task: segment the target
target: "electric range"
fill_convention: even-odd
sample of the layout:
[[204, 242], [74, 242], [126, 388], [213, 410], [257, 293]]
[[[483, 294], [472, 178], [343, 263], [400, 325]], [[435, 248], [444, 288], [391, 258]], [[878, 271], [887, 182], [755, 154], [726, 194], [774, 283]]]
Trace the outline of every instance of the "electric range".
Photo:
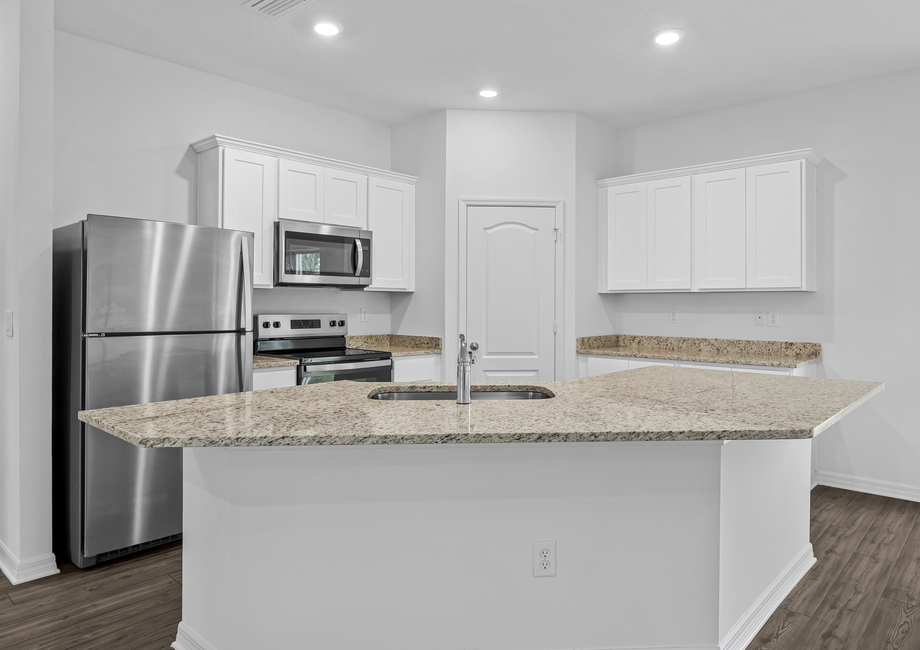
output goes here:
[[261, 314], [255, 316], [254, 331], [255, 344], [254, 352], [259, 355], [295, 359], [299, 362], [297, 374], [299, 384], [303, 385], [342, 380], [373, 382], [392, 382], [392, 361], [390, 352], [346, 348], [347, 315], [323, 313], [319, 314]]

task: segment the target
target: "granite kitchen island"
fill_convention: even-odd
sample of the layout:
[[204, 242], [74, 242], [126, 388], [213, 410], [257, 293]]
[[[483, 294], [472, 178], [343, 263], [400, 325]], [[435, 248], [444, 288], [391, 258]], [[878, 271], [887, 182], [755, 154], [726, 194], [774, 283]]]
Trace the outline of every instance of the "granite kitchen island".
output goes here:
[[[375, 384], [340, 382], [81, 412], [80, 419], [141, 447], [184, 447], [183, 619], [175, 647], [181, 650], [263, 648], [497, 649], [628, 648], [742, 648], [814, 562], [809, 537], [810, 439], [884, 388], [883, 384], [657, 367], [583, 379], [515, 387], [554, 395], [546, 400], [476, 401], [465, 407], [449, 401], [380, 401], [367, 398], [376, 391], [448, 391], [452, 384]], [[534, 542], [556, 542], [555, 577], [534, 577]], [[474, 385], [474, 390], [505, 390], [506, 386]]]

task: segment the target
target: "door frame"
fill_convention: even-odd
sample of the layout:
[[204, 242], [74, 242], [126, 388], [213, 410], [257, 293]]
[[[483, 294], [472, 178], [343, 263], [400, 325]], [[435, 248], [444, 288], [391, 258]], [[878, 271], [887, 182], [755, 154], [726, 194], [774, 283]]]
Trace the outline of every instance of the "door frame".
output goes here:
[[[565, 218], [564, 201], [560, 199], [468, 199], [460, 198], [458, 208], [458, 309], [457, 332], [464, 333], [467, 319], [467, 278], [468, 256], [468, 207], [543, 207], [555, 209], [555, 228], [558, 233], [555, 246], [554, 265], [555, 278], [554, 287], [554, 319], [556, 326], [554, 341], [554, 371], [553, 382], [565, 378], [564, 355], [565, 328], [564, 319], [565, 290], [564, 273], [566, 222]], [[444, 346], [446, 360], [450, 358], [450, 343]]]

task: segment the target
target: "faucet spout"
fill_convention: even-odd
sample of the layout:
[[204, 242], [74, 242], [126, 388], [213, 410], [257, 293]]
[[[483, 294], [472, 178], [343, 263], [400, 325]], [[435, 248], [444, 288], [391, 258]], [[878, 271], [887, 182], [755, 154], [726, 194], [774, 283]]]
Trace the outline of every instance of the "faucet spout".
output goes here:
[[478, 349], [478, 344], [474, 342], [467, 343], [465, 335], [459, 334], [459, 348], [457, 374], [457, 404], [469, 404], [471, 400], [471, 365], [475, 363], [476, 359], [472, 352]]

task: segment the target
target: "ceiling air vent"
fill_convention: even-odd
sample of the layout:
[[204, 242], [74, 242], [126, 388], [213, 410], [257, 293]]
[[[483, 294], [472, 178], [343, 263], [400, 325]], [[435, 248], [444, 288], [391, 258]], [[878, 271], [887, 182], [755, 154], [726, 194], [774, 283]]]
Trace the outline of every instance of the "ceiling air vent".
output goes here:
[[314, 1], [315, 0], [247, 0], [244, 6], [261, 14], [276, 18], [287, 14]]

